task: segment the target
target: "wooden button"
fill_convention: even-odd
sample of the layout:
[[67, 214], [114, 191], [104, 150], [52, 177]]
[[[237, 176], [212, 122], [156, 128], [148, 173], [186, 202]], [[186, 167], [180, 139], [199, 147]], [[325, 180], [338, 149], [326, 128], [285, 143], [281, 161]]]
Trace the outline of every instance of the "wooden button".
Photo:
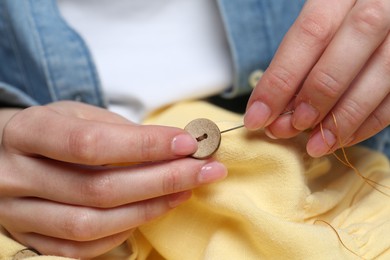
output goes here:
[[191, 121], [184, 129], [192, 135], [198, 142], [198, 147], [197, 151], [191, 156], [198, 159], [204, 159], [211, 156], [212, 154], [216, 152], [219, 147], [221, 140], [221, 134], [219, 129], [217, 125], [212, 121], [208, 119], [204, 118], [201, 118]]

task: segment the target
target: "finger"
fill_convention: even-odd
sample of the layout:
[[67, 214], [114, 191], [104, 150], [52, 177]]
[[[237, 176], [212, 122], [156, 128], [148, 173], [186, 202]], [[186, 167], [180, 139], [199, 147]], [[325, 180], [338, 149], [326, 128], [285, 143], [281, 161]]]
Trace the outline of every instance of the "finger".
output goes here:
[[158, 197], [196, 188], [200, 186], [220, 180], [226, 177], [227, 173], [225, 166], [217, 162], [197, 160], [188, 158], [178, 160], [130, 167], [103, 167], [90, 169], [73, 166], [65, 166], [59, 167], [58, 162], [41, 159], [30, 160], [22, 163], [29, 171], [15, 167], [16, 161], [4, 168], [9, 174], [7, 181], [12, 189], [0, 189], [0, 195], [4, 197], [25, 196], [41, 198], [67, 204], [88, 206], [92, 207], [109, 208]]
[[[381, 125], [387, 120], [388, 114], [379, 115], [377, 111], [385, 110], [387, 105], [386, 103], [390, 92], [390, 69], [389, 65], [390, 55], [390, 36], [386, 40], [376, 52], [373, 57], [335, 107], [332, 112], [337, 122], [337, 127], [334, 121], [333, 115], [328, 115], [322, 124], [327, 134], [327, 139], [324, 143], [323, 137], [319, 130], [315, 131], [312, 138], [310, 138], [308, 145], [308, 152], [313, 156], [317, 157], [325, 154], [340, 147], [341, 144], [345, 145], [361, 141], [382, 130], [385, 126]], [[375, 119], [381, 121], [375, 123]], [[368, 136], [360, 136], [365, 133]], [[367, 125], [368, 121], [372, 126]]]
[[247, 110], [244, 118], [245, 126], [249, 129], [256, 129], [264, 127], [273, 122], [283, 110], [299, 88], [311, 69], [317, 61], [332, 38], [337, 29], [356, 0], [347, 0], [343, 1], [333, 0], [313, 0], [307, 2], [298, 18], [286, 35], [269, 67], [259, 81], [248, 102]]
[[[380, 105], [389, 94], [390, 92], [390, 68], [389, 64], [390, 58], [390, 37], [388, 36], [386, 40], [376, 52], [347, 91], [339, 101], [333, 110], [333, 112], [337, 117], [340, 135], [340, 139], [344, 142], [350, 139], [355, 132], [360, 128], [363, 123]], [[324, 122], [325, 127], [331, 124]], [[327, 120], [331, 121], [334, 119], [329, 119]]]
[[292, 115], [290, 114], [286, 114], [288, 115], [283, 115], [278, 118], [268, 127], [265, 130], [266, 135], [272, 139], [283, 138], [290, 138], [300, 133], [301, 132], [297, 130], [290, 124]]
[[320, 59], [308, 76], [297, 97], [295, 112], [292, 119], [292, 123], [295, 128], [299, 130], [304, 130], [314, 126], [320, 122], [334, 106], [345, 91], [350, 85], [374, 52], [382, 43], [389, 33], [390, 27], [390, 2], [385, 0], [373, 0], [371, 1], [358, 1], [349, 14]]
[[103, 122], [112, 123], [135, 124], [130, 121], [122, 116], [112, 112], [106, 109], [79, 102], [71, 101], [59, 101], [50, 104], [47, 106], [55, 111], [63, 115], [66, 115], [83, 119]]
[[51, 255], [67, 257], [77, 259], [90, 259], [101, 255], [122, 244], [131, 235], [132, 231], [126, 231], [121, 233], [93, 241], [81, 242], [77, 241], [67, 240], [44, 236], [39, 234], [29, 233], [18, 234], [11, 231], [11, 235], [23, 244], [38, 251], [41, 255]]
[[293, 112], [294, 114], [293, 105], [293, 101], [290, 101], [290, 102], [285, 109], [285, 112], [284, 112], [271, 124], [265, 129], [265, 133], [268, 137], [272, 139], [283, 138], [290, 138], [300, 133], [300, 131], [296, 130], [291, 124], [291, 119]]
[[[130, 230], [148, 222], [166, 213], [170, 210], [176, 207], [191, 197], [191, 191], [187, 191], [176, 194], [173, 194], [162, 197], [126, 205], [119, 207], [108, 209], [102, 209], [83, 207], [56, 203], [49, 201], [29, 198], [23, 199], [4, 199], [1, 204], [2, 211], [8, 211], [0, 213], [2, 224], [7, 230], [20, 233], [34, 233], [46, 236], [68, 240], [77, 241], [93, 241]], [[45, 214], [36, 214], [37, 209]]]
[[366, 120], [354, 134], [350, 140], [347, 144], [347, 146], [353, 145], [365, 140], [378, 133], [382, 130], [390, 125], [390, 95], [387, 96], [382, 103]]
[[4, 132], [4, 140], [3, 145], [17, 153], [23, 152], [29, 154], [35, 154], [61, 161], [91, 165], [98, 165], [114, 163], [164, 160], [176, 158], [194, 153], [197, 148], [197, 141], [184, 130], [178, 128], [158, 126], [137, 126], [122, 124], [114, 124], [81, 119], [61, 115], [44, 107], [31, 107], [13, 118], [8, 124]]
[[342, 146], [349, 146], [357, 143], [367, 139], [380, 131], [386, 127], [389, 126], [390, 122], [388, 115], [390, 111], [390, 96], [388, 95], [379, 107], [374, 111], [354, 134], [351, 138], [343, 142], [339, 136], [337, 135], [341, 135], [336, 125], [336, 129], [331, 130], [324, 128], [322, 130], [318, 127], [310, 138], [307, 145], [307, 151], [310, 156], [315, 157], [320, 157], [326, 154], [333, 152]]

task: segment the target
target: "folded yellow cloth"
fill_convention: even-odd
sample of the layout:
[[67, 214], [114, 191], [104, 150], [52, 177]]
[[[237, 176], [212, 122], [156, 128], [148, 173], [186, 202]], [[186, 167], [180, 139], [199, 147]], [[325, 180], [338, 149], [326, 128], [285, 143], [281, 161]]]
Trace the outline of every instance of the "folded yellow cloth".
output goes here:
[[[228, 166], [229, 176], [223, 181], [196, 189], [190, 200], [162, 217], [138, 229], [128, 243], [132, 248], [133, 254], [122, 259], [189, 259], [368, 259], [390, 259], [390, 198], [368, 185], [351, 169], [340, 162], [332, 155], [317, 159], [310, 158], [305, 152], [305, 135], [287, 140], [271, 140], [264, 135], [262, 131], [249, 132], [244, 128], [222, 134], [221, 146], [214, 157]], [[160, 111], [151, 116], [146, 123], [183, 127], [193, 119], [202, 117], [211, 119], [219, 125], [221, 130], [241, 124], [242, 116], [227, 111], [204, 102], [188, 102], [178, 104]], [[390, 186], [390, 166], [386, 157], [378, 153], [359, 147], [347, 149], [348, 157], [353, 165], [368, 178], [384, 185]], [[13, 255], [23, 247], [3, 234], [0, 238], [0, 259], [12, 259]], [[121, 249], [119, 248], [98, 259], [119, 259]], [[61, 259], [55, 257], [39, 256], [32, 259]], [[390, 190], [378, 185], [376, 187], [389, 194]]]

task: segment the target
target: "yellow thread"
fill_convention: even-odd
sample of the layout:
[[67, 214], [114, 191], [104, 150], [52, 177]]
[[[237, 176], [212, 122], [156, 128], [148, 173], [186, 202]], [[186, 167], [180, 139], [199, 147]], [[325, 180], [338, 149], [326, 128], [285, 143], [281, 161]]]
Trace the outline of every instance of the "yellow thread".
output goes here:
[[356, 253], [348, 247], [345, 244], [341, 238], [339, 234], [335, 228], [329, 223], [327, 221], [321, 220], [315, 220], [314, 223], [315, 225], [317, 222], [321, 222], [326, 224], [327, 225], [333, 230], [342, 246], [350, 252], [356, 256], [362, 259], [366, 259]]
[[[364, 182], [370, 186], [375, 190], [388, 197], [390, 197], [390, 195], [383, 191], [378, 188], [377, 186], [388, 189], [390, 189], [390, 187], [370, 179], [366, 177], [350, 162], [348, 157], [344, 146], [341, 141], [337, 120], [334, 113], [332, 112], [333, 121], [335, 125], [337, 133], [336, 132], [337, 141], [339, 145], [342, 152], [343, 158], [340, 158], [335, 152], [331, 152], [339, 162], [352, 169]], [[331, 224], [323, 220], [317, 220], [313, 223], [322, 222], [329, 226], [336, 234], [339, 241], [343, 247], [356, 256], [362, 259], [366, 259], [356, 253], [345, 245], [337, 231]], [[323, 128], [322, 122], [320, 122], [320, 129], [323, 140], [328, 147], [329, 150], [332, 150], [332, 148], [326, 140]], [[356, 193], [351, 201], [351, 205], [352, 205], [358, 193]]]
[[[366, 177], [350, 162], [346, 153], [345, 148], [341, 141], [339, 131], [339, 129], [336, 118], [333, 112], [332, 111], [332, 115], [334, 123], [335, 124], [337, 133], [336, 134], [337, 140], [340, 146], [344, 159], [344, 160], [338, 156], [335, 152], [331, 152], [336, 158], [339, 161], [346, 166], [350, 168], [367, 184], [377, 191], [390, 198], [390, 194], [387, 193], [376, 187], [379, 186], [383, 188], [390, 189], [390, 187], [370, 179]], [[326, 145], [327, 145], [330, 151], [332, 148], [327, 141], [324, 134], [322, 122], [320, 122], [320, 129], [322, 137]]]

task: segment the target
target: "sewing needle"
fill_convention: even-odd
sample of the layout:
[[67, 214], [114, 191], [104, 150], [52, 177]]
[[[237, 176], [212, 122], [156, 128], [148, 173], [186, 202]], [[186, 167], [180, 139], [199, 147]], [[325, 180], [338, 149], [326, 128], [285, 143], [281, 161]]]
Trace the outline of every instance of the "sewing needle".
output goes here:
[[244, 125], [241, 125], [228, 129], [221, 131], [220, 134], [228, 132], [234, 130], [244, 127]]
[[[241, 128], [245, 126], [244, 124], [237, 126], [232, 128], [221, 131], [220, 130], [220, 134], [228, 132], [234, 130]], [[287, 111], [280, 114], [280, 116], [285, 115], [291, 114], [295, 111], [293, 110], [289, 110], [291, 111]]]

